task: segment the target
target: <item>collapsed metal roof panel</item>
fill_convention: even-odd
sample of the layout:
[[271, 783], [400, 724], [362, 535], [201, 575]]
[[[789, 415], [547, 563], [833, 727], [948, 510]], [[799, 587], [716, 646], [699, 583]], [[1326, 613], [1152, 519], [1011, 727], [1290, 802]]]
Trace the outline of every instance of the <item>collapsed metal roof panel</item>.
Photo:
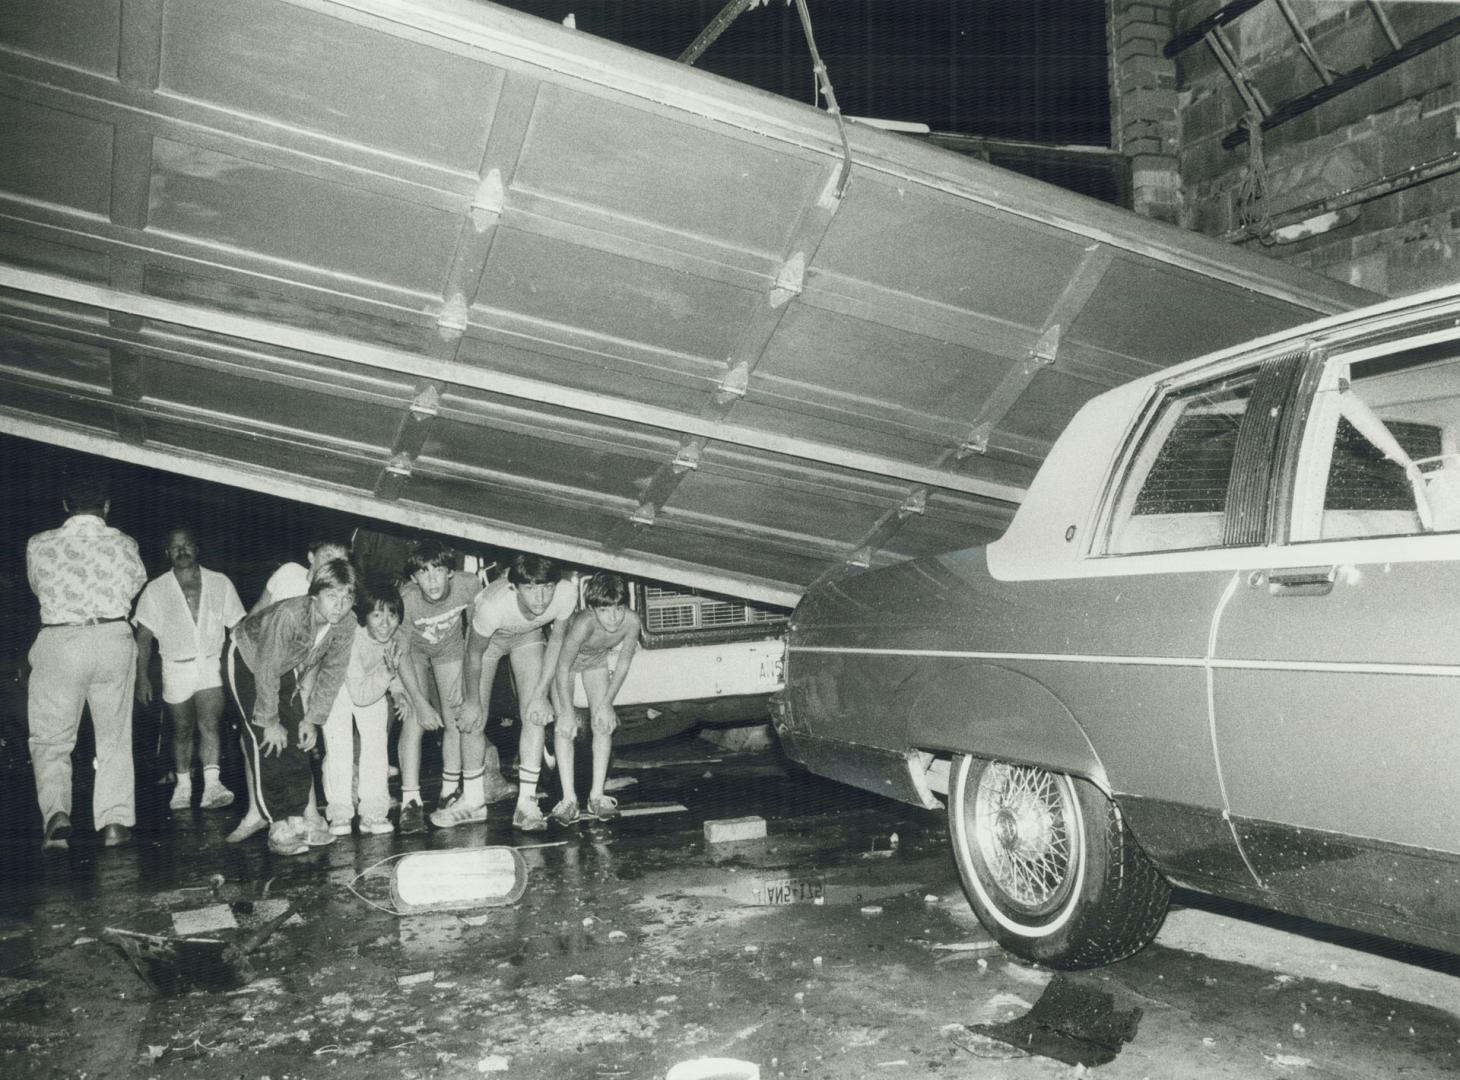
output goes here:
[[1371, 299], [1366, 294], [895, 135], [853, 124], [849, 176], [834, 118], [820, 111], [484, 3], [387, 0], [52, 0], [6, 6], [0, 28], [0, 372], [0, 430], [463, 536], [786, 604], [822, 575], [985, 541], [999, 534], [1055, 435], [1083, 401], [1112, 385], [1182, 359]]

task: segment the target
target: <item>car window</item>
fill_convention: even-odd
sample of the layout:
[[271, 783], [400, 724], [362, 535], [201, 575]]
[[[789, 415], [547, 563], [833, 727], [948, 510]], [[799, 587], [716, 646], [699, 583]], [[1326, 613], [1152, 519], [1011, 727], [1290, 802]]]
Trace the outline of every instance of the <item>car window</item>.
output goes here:
[[1300, 463], [1293, 536], [1298, 541], [1409, 535], [1460, 530], [1460, 343], [1446, 342], [1358, 361], [1332, 358], [1317, 393]]
[[1231, 483], [1239, 431], [1257, 380], [1256, 368], [1190, 387], [1173, 391], [1160, 404], [1140, 440], [1117, 495], [1106, 544], [1107, 554], [1186, 550], [1222, 545], [1224, 514]]

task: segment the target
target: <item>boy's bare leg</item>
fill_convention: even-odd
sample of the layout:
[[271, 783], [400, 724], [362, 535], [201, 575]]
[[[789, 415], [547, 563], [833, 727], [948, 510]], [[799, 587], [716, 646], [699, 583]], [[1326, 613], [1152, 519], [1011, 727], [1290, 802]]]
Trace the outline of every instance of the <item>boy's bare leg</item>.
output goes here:
[[564, 729], [561, 721], [554, 725], [554, 742], [563, 800], [576, 802], [574, 736], [577, 732], [572, 728]]
[[[462, 658], [432, 658], [429, 662], [437, 691], [437, 697], [445, 724], [442, 734], [442, 771], [440, 801], [444, 801], [461, 787], [464, 766], [461, 735], [453, 722], [459, 714], [462, 701]], [[424, 686], [425, 658], [417, 658], [418, 681]]]
[[[610, 762], [612, 746], [612, 732], [600, 732], [595, 725], [592, 731], [592, 777], [589, 800], [600, 799], [605, 795], [604, 787]], [[590, 702], [601, 700], [607, 692], [609, 672], [601, 667], [581, 672], [585, 695]]]
[[420, 804], [420, 779], [421, 743], [423, 730], [413, 717], [403, 717], [397, 745], [398, 759], [401, 776], [401, 805]]

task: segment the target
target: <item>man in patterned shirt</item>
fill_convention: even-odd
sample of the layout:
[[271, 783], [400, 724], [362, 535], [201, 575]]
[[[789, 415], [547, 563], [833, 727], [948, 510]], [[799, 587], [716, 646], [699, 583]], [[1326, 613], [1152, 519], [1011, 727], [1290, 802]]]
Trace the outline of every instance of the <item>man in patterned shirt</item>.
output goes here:
[[29, 742], [47, 849], [66, 848], [71, 831], [72, 757], [84, 704], [90, 706], [97, 762], [92, 817], [106, 847], [127, 843], [135, 822], [135, 791], [132, 749], [132, 703], [136, 670], [136, 646], [127, 620], [133, 598], [148, 580], [135, 540], [104, 523], [110, 504], [103, 481], [85, 474], [67, 483], [63, 505], [68, 515], [61, 527], [31, 536], [26, 553], [28, 583], [40, 602], [41, 629], [29, 654], [28, 712]]

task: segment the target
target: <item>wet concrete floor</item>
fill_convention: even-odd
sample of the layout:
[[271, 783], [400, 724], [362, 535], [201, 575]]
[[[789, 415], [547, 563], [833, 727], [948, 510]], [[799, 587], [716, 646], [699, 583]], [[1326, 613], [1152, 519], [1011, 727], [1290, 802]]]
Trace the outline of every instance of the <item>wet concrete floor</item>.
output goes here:
[[[1171, 923], [1178, 945], [1159, 942], [1125, 964], [1064, 979], [1140, 1020], [1112, 1060], [1091, 1069], [1021, 1052], [974, 1030], [1028, 1014], [1052, 978], [991, 948], [964, 904], [947, 851], [944, 818], [809, 777], [771, 752], [730, 753], [702, 740], [685, 739], [622, 753], [614, 766], [624, 809], [679, 803], [685, 811], [618, 818], [530, 837], [512, 833], [501, 805], [486, 824], [416, 837], [349, 837], [299, 858], [270, 857], [260, 836], [238, 847], [222, 842], [237, 811], [192, 812], [156, 821], [130, 848], [102, 849], [78, 839], [69, 853], [39, 853], [33, 835], [6, 835], [0, 908], [0, 1077], [95, 1078], [454, 1078], [459, 1077], [656, 1078], [686, 1059], [727, 1056], [755, 1063], [765, 1078], [936, 1077], [1436, 1077], [1460, 1074], [1460, 977], [1443, 957], [1424, 969], [1264, 927], [1279, 943], [1243, 953], [1244, 921], [1202, 911], [1179, 911]], [[224, 941], [243, 935], [296, 898], [309, 902], [250, 958], [258, 978], [238, 990], [155, 994], [103, 934], [108, 927], [171, 937], [178, 916], [200, 911], [238, 924], [210, 935]], [[396, 916], [366, 902], [389, 905], [392, 854], [483, 845], [517, 845], [529, 870], [525, 894], [512, 906]], [[703, 822], [752, 814], [766, 817], [767, 839], [720, 846], [705, 843]], [[1398, 968], [1387, 976], [1346, 977], [1351, 957]]]

